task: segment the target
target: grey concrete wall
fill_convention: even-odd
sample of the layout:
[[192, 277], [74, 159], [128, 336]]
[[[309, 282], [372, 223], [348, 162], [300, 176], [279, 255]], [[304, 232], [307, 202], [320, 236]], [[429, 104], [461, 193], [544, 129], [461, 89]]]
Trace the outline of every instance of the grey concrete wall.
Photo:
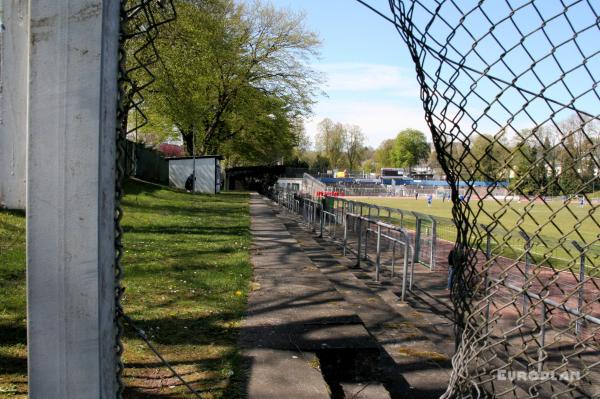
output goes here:
[[72, 399], [79, 398], [114, 398], [116, 393], [116, 370], [114, 314], [114, 228], [116, 99], [119, 2], [112, 0], [82, 0], [62, 1], [30, 0], [30, 24], [31, 28], [28, 107], [27, 219], [28, 353], [29, 398], [51, 398]]
[[[197, 158], [195, 162], [196, 164], [196, 181], [195, 192], [214, 194], [216, 185], [215, 182], [215, 158]], [[183, 189], [185, 188], [185, 182], [189, 175], [192, 174], [193, 166], [193, 159], [181, 159], [179, 160], [169, 160], [169, 185]]]
[[29, 0], [0, 0], [2, 9], [2, 19], [3, 29], [0, 29], [0, 207], [6, 207], [16, 209], [24, 209], [26, 188], [25, 182], [26, 170], [26, 149], [27, 105], [29, 22], [28, 14], [29, 6]]

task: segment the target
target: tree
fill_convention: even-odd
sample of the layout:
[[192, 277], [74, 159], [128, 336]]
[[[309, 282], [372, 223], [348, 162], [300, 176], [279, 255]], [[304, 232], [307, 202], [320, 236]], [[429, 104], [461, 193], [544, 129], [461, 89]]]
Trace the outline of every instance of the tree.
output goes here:
[[304, 28], [304, 16], [257, 2], [250, 7], [228, 0], [186, 1], [180, 0], [176, 2], [178, 17], [173, 23], [166, 25], [156, 43], [162, 61], [156, 69], [156, 83], [147, 97], [147, 106], [153, 114], [158, 114], [178, 129], [189, 152], [203, 154], [222, 150], [241, 159], [246, 151], [252, 152], [251, 159], [274, 160], [282, 151], [269, 151], [261, 146], [278, 142], [289, 143], [296, 141], [293, 125], [300, 116], [309, 114], [320, 76], [307, 66], [308, 57], [317, 54], [318, 36]]
[[543, 152], [536, 146], [523, 141], [516, 147], [512, 150], [515, 154], [513, 168], [515, 174], [515, 178], [511, 183], [511, 188], [522, 194], [529, 195], [541, 195], [546, 194], [546, 188], [548, 181]]
[[468, 154], [465, 158], [464, 163], [468, 170], [470, 177], [468, 179], [488, 181], [496, 181], [503, 180], [506, 176], [507, 171], [506, 164], [506, 160], [509, 153], [506, 149], [505, 144], [501, 140], [490, 135], [482, 134], [475, 137], [468, 148]]
[[345, 145], [345, 149], [348, 166], [349, 170], [354, 170], [361, 164], [365, 152], [365, 148], [364, 144], [365, 140], [365, 136], [359, 126], [355, 125], [350, 125], [345, 128], [346, 132]]
[[398, 134], [394, 141], [394, 144], [392, 150], [392, 158], [396, 167], [403, 167], [410, 168], [429, 157], [430, 147], [423, 132], [413, 129], [405, 129]]
[[377, 165], [375, 160], [371, 158], [370, 158], [363, 161], [361, 166], [363, 171], [366, 173], [376, 173], [377, 171]]
[[393, 156], [392, 154], [394, 143], [394, 139], [390, 139], [383, 141], [375, 151], [374, 155], [374, 159], [378, 168], [380, 169], [386, 167], [392, 167], [394, 164]]
[[330, 118], [325, 118], [319, 123], [317, 128], [318, 130], [316, 137], [316, 148], [324, 157], [328, 159], [329, 166], [333, 168], [342, 168], [344, 165], [344, 151], [346, 147], [346, 131], [344, 127], [341, 123], [334, 123]]
[[313, 161], [310, 166], [312, 167], [310, 168], [319, 172], [326, 172], [329, 168], [330, 166], [329, 159], [325, 157], [318, 153], [317, 153]]

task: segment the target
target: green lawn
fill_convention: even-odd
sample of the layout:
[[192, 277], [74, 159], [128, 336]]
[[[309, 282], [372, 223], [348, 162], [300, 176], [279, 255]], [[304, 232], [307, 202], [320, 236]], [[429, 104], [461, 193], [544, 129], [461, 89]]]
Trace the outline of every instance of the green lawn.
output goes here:
[[25, 397], [27, 364], [26, 363], [26, 319], [25, 260], [25, 218], [23, 213], [17, 212], [0, 210], [0, 293], [0, 354], [0, 397]]
[[[548, 222], [542, 229], [541, 234], [558, 239], [557, 238], [568, 232], [573, 239], [578, 239], [577, 234], [581, 234], [589, 243], [599, 239], [600, 227], [593, 219], [600, 223], [600, 212], [598, 212], [598, 206], [594, 207], [587, 205], [582, 208], [575, 204], [570, 205], [564, 209], [560, 209], [563, 203], [557, 202], [551, 202], [549, 207], [542, 203], [529, 204], [526, 209], [525, 203], [517, 203], [513, 202], [508, 206], [504, 208], [494, 201], [481, 201], [481, 205], [476, 201], [471, 201], [470, 205], [475, 211], [481, 207], [485, 212], [481, 212], [478, 217], [478, 223], [490, 223], [493, 215], [499, 216], [501, 222], [507, 229], [511, 229], [518, 225], [528, 232], [535, 232], [538, 227]], [[437, 198], [433, 200], [431, 207], [428, 207], [425, 198], [416, 200], [412, 198], [399, 198], [353, 197], [354, 200], [433, 215], [446, 218], [452, 218], [451, 209], [453, 204], [449, 201], [443, 202]], [[557, 212], [554, 218], [555, 226], [549, 222], [551, 214]], [[576, 226], [577, 221], [581, 221], [580, 225]]]
[[[126, 289], [123, 302], [126, 313], [145, 331], [161, 352], [175, 367], [206, 398], [238, 398], [243, 387], [244, 372], [236, 347], [238, 326], [244, 311], [251, 272], [249, 257], [250, 244], [248, 194], [226, 193], [215, 196], [193, 195], [137, 182], [129, 182], [126, 187], [123, 226], [125, 230], [124, 283]], [[26, 390], [24, 216], [0, 210], [0, 286], [4, 295], [0, 296], [0, 397], [24, 397]], [[192, 397], [136, 336], [131, 329], [127, 327], [125, 342], [125, 381], [127, 385], [126, 398], [164, 397], [173, 398]]]
[[[538, 232], [541, 239], [535, 239], [533, 252], [538, 255], [548, 253], [550, 247], [556, 259], [573, 259], [575, 251], [570, 243], [572, 239], [584, 244], [592, 244], [594, 248], [589, 251], [587, 264], [588, 268], [600, 266], [600, 250], [598, 234], [600, 233], [600, 216], [597, 205], [593, 206], [586, 205], [582, 208], [574, 203], [563, 208], [563, 204], [557, 201], [546, 204], [537, 202], [533, 204], [519, 203], [514, 202], [504, 206], [493, 201], [472, 201], [468, 204], [477, 215], [477, 223], [488, 224], [495, 218], [499, 220], [503, 228], [499, 227], [493, 232], [499, 243], [507, 232], [519, 226], [531, 236]], [[443, 202], [439, 199], [434, 199], [432, 205], [428, 207], [425, 198], [404, 198], [350, 197], [352, 200], [431, 215], [448, 219], [452, 218], [452, 203], [448, 201]], [[439, 224], [439, 237], [453, 242], [456, 233], [451, 220]], [[523, 246], [523, 240], [515, 233], [510, 241], [515, 248], [510, 248], [514, 256], [518, 256]], [[406, 228], [414, 228], [414, 217], [407, 216], [404, 221]], [[569, 237], [564, 245], [559, 246], [558, 241], [563, 236]], [[507, 248], [502, 250], [505, 255]]]

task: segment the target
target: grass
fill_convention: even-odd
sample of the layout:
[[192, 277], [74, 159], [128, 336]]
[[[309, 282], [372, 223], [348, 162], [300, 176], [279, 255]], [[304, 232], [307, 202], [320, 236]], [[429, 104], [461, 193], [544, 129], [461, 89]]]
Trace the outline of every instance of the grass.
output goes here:
[[25, 275], [25, 218], [24, 213], [20, 212], [0, 210], [0, 292], [3, 292], [0, 296], [0, 397], [26, 397], [27, 372], [26, 355], [26, 298]]
[[[250, 245], [248, 195], [240, 193], [225, 193], [215, 196], [193, 195], [133, 181], [127, 184], [123, 203], [125, 214], [122, 224], [125, 231], [124, 243], [126, 251], [123, 261], [125, 272], [123, 284], [126, 288], [123, 303], [126, 313], [142, 328], [164, 356], [205, 399], [243, 397], [244, 370], [236, 346], [238, 328], [245, 306], [251, 273], [249, 254]], [[0, 284], [5, 295], [0, 296], [0, 397], [26, 397], [26, 387], [24, 218], [22, 214], [0, 211], [0, 237], [2, 245], [0, 255]], [[124, 380], [127, 385], [126, 398], [187, 398], [192, 397], [133, 332], [131, 328], [126, 327], [124, 360], [126, 365]]]
[[[550, 255], [555, 267], [577, 267], [577, 253], [570, 242], [576, 240], [583, 245], [592, 244], [598, 249], [600, 227], [596, 224], [600, 222], [599, 207], [587, 205], [581, 208], [575, 203], [562, 209], [563, 203], [555, 201], [548, 204], [539, 203], [529, 204], [514, 202], [504, 207], [496, 202], [487, 200], [482, 202], [472, 201], [468, 203], [474, 212], [481, 210], [477, 216], [477, 223], [489, 224], [496, 217], [507, 232], [518, 226], [532, 236], [536, 233], [543, 238], [534, 240], [532, 254], [537, 261]], [[353, 200], [445, 218], [452, 218], [452, 202], [435, 199], [429, 208], [425, 199], [401, 198], [354, 197]], [[521, 255], [524, 243], [520, 236], [514, 234], [509, 241], [511, 245], [497, 246], [504, 256], [515, 257]], [[456, 231], [450, 222], [438, 224], [438, 237], [451, 241], [455, 239]], [[587, 269], [591, 272], [600, 265], [600, 250], [594, 249], [588, 252]], [[500, 228], [493, 232], [498, 243], [503, 241], [502, 236], [507, 233]], [[408, 228], [414, 228], [414, 217], [406, 216], [403, 224]], [[568, 239], [564, 245], [558, 246], [558, 240], [565, 235]], [[551, 219], [554, 223], [548, 223]]]
[[[533, 232], [541, 225], [547, 222], [553, 213], [557, 212], [554, 221], [559, 228], [549, 224], [541, 229], [541, 234], [550, 237], [557, 239], [567, 232], [576, 240], [579, 233], [588, 242], [596, 241], [599, 230], [598, 225], [592, 220], [592, 216], [600, 222], [600, 216], [597, 212], [598, 207], [594, 208], [587, 204], [583, 209], [576, 205], [569, 205], [567, 209], [559, 210], [563, 203], [550, 203], [550, 207], [539, 202], [532, 205], [527, 205], [527, 211], [524, 203], [511, 203], [504, 214], [499, 219], [507, 229], [511, 229], [518, 225], [526, 231]], [[452, 218], [452, 203], [448, 201], [434, 200], [429, 208], [425, 199], [419, 200], [399, 198], [365, 198], [355, 197], [354, 200], [395, 208], [447, 218]], [[481, 207], [490, 215], [501, 214], [501, 205], [493, 201], [482, 201]], [[486, 224], [491, 222], [492, 218], [482, 212], [478, 218], [478, 222]], [[471, 201], [470, 206], [476, 209], [480, 206], [476, 201]], [[577, 220], [582, 221], [581, 225], [575, 228]], [[521, 220], [521, 215], [525, 215]]]

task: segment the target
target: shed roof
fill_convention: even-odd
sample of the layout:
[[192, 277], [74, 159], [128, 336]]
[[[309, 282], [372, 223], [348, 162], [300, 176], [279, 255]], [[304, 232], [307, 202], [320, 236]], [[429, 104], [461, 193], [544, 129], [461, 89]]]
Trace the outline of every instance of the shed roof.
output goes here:
[[224, 159], [222, 155], [202, 155], [200, 156], [194, 156], [196, 157], [190, 156], [170, 157], [164, 158], [168, 161], [175, 160], [180, 160], [191, 159], [195, 158], [198, 159], [211, 158], [215, 158], [220, 160]]

